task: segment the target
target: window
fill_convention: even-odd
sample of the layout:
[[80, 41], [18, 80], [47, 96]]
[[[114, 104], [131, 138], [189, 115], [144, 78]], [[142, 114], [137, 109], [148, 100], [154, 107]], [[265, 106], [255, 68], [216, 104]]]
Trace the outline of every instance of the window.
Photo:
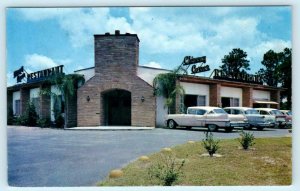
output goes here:
[[231, 109], [224, 109], [225, 112], [229, 114], [231, 114]]
[[59, 96], [55, 96], [54, 99], [53, 109], [54, 115], [56, 115], [60, 113], [64, 113], [64, 100], [63, 100], [61, 95], [57, 95]]
[[200, 106], [206, 106], [206, 96], [204, 95], [185, 95], [184, 98], [184, 103], [185, 107]]
[[218, 114], [228, 114], [222, 109], [214, 109], [213, 111]]
[[195, 115], [196, 113], [196, 109], [189, 109], [187, 113], [190, 114], [191, 114]]
[[226, 97], [222, 97], [221, 99], [222, 105], [222, 107], [239, 107], [239, 98]]
[[240, 110], [236, 109], [232, 109], [232, 114], [237, 115], [242, 114], [244, 113]]
[[198, 109], [196, 112], [197, 115], [204, 115], [206, 112], [206, 110]]
[[264, 115], [268, 115], [270, 114], [266, 111], [262, 111], [261, 109], [260, 114]]
[[206, 96], [199, 95], [197, 98], [197, 106], [206, 106]]
[[239, 105], [239, 98], [230, 98], [232, 99], [231, 102], [232, 106], [234, 107], [238, 107]]
[[14, 105], [15, 103], [15, 112], [14, 110], [15, 113], [13, 114], [19, 116], [21, 114], [21, 110], [19, 109], [21, 109], [20, 104], [20, 100], [15, 100]]
[[278, 110], [273, 110], [269, 112], [273, 115], [282, 115], [282, 113]]
[[248, 114], [259, 114], [259, 112], [257, 110], [253, 109], [248, 109], [250, 110], [246, 110], [245, 113]]

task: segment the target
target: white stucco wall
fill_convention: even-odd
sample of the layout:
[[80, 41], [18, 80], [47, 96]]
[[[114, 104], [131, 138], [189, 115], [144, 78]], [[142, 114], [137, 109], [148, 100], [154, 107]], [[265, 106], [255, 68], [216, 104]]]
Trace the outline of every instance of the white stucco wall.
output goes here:
[[95, 68], [93, 67], [94, 68], [90, 68], [77, 71], [73, 72], [76, 74], [80, 74], [84, 75], [85, 81], [87, 81], [95, 75]]
[[[54, 107], [54, 98], [55, 97], [51, 96], [51, 102], [50, 100], [51, 104], [51, 121], [54, 121], [55, 120], [54, 115], [53, 109]], [[52, 85], [51, 88], [51, 92], [57, 95], [61, 95], [61, 93], [59, 89], [58, 89], [56, 85]]]
[[241, 107], [243, 102], [242, 98], [243, 92], [242, 88], [238, 88], [226, 87], [222, 87], [221, 85], [220, 94], [221, 98], [224, 97], [239, 98], [239, 106]]
[[268, 91], [254, 90], [253, 91], [253, 99], [256, 100], [270, 100], [270, 92]]
[[185, 94], [192, 95], [202, 95], [206, 96], [206, 105], [209, 106], [209, 85], [203, 84], [199, 84], [183, 82], [180, 82], [180, 85], [184, 88], [185, 92]]
[[144, 80], [145, 81], [152, 86], [153, 85], [153, 81], [155, 77], [159, 74], [163, 73], [167, 73], [170, 72], [170, 71], [162, 69], [154, 68], [142, 67], [138, 67], [137, 70], [137, 76]]
[[165, 102], [166, 99], [164, 97], [160, 96], [156, 97], [156, 126], [160, 126], [161, 127], [165, 125], [164, 123], [166, 116], [168, 113], [168, 112], [167, 108], [164, 108]]
[[30, 100], [31, 98], [35, 98], [39, 97], [40, 88], [33, 88], [35, 89], [30, 89]]
[[20, 100], [20, 91], [15, 91], [17, 92], [13, 92], [13, 101], [12, 99], [13, 103], [12, 101], [13, 107], [13, 112], [15, 115], [16, 111], [15, 104], [15, 100]]

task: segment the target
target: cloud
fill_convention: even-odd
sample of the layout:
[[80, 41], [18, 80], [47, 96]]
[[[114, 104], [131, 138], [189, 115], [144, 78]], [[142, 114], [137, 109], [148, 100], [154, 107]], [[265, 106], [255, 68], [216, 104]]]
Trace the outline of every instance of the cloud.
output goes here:
[[151, 61], [152, 62], [147, 63], [149, 64], [144, 64], [144, 66], [155, 68], [162, 68], [162, 67], [159, 63]]
[[37, 70], [41, 70], [57, 66], [60, 64], [56, 62], [52, 59], [46, 56], [37, 54], [30, 54], [25, 56], [25, 60], [24, 65], [26, 70], [37, 71]]
[[39, 21], [48, 19], [52, 19], [56, 17], [62, 16], [72, 12], [74, 11], [72, 9], [60, 8], [21, 8], [17, 10], [22, 14], [23, 18], [23, 19], [31, 21]]
[[[129, 15], [120, 17], [115, 17], [110, 14], [109, 8], [97, 8], [67, 9], [53, 8], [31, 9], [21, 9], [20, 13], [28, 20], [35, 22], [50, 19], [56, 19], [62, 29], [67, 33], [72, 46], [78, 48], [92, 47], [93, 41], [93, 34], [102, 34], [106, 32], [113, 33], [117, 28], [123, 33], [127, 32], [139, 34], [140, 44], [142, 59], [146, 65], [161, 67], [158, 63], [164, 63], [170, 69], [174, 68], [181, 63], [184, 56], [188, 55], [196, 57], [199, 56], [207, 56], [207, 61], [211, 69], [219, 67], [221, 63], [221, 59], [234, 48], [240, 48], [247, 52], [250, 60], [255, 65], [253, 69], [259, 68], [263, 54], [271, 48], [275, 51], [284, 49], [282, 47], [291, 47], [291, 42], [269, 36], [266, 32], [262, 31], [259, 27], [264, 22], [269, 19], [264, 17], [264, 12], [268, 15], [277, 15], [278, 19], [282, 18], [277, 13], [284, 10], [274, 8], [270, 9], [266, 7], [259, 8], [251, 7], [201, 7], [191, 8], [135, 7], [129, 9]], [[44, 58], [43, 65], [59, 63], [59, 60], [48, 59]], [[152, 62], [154, 57], [157, 62]]]

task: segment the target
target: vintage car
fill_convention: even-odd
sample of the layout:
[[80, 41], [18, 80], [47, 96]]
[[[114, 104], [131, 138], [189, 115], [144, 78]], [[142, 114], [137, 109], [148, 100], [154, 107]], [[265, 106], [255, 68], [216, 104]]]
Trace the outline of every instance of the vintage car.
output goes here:
[[271, 123], [271, 127], [280, 128], [285, 128], [286, 126], [286, 118], [284, 114], [277, 109], [271, 108], [255, 108], [260, 114], [260, 115], [264, 116], [266, 121]]
[[188, 128], [188, 129], [192, 127], [204, 127], [208, 128], [209, 131], [216, 131], [220, 128], [224, 129], [228, 132], [232, 131], [234, 127], [230, 125], [230, 121], [228, 115], [223, 109], [218, 107], [201, 106], [198, 106], [194, 107], [188, 107], [187, 110], [187, 114], [171, 114], [167, 115], [166, 122], [167, 127], [171, 128], [175, 128], [178, 126], [180, 126]]
[[286, 119], [287, 127], [291, 127], [292, 125], [292, 111], [288, 110], [279, 110], [285, 115]]
[[264, 116], [260, 115], [258, 111], [252, 108], [248, 107], [227, 107], [223, 109], [229, 114], [230, 120], [231, 118], [230, 116], [243, 116], [244, 120], [247, 120], [249, 125], [250, 126], [244, 126], [245, 129], [252, 129], [253, 127], [257, 129], [258, 130], [262, 130], [266, 127], [270, 127], [272, 125], [270, 122], [266, 122]]

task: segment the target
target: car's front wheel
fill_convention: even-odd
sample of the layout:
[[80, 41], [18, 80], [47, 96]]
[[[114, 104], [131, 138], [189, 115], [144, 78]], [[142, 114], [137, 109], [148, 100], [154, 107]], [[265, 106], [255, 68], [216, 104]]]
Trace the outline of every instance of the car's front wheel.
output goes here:
[[176, 128], [177, 125], [175, 121], [171, 119], [171, 120], [168, 121], [168, 127], [171, 129]]

